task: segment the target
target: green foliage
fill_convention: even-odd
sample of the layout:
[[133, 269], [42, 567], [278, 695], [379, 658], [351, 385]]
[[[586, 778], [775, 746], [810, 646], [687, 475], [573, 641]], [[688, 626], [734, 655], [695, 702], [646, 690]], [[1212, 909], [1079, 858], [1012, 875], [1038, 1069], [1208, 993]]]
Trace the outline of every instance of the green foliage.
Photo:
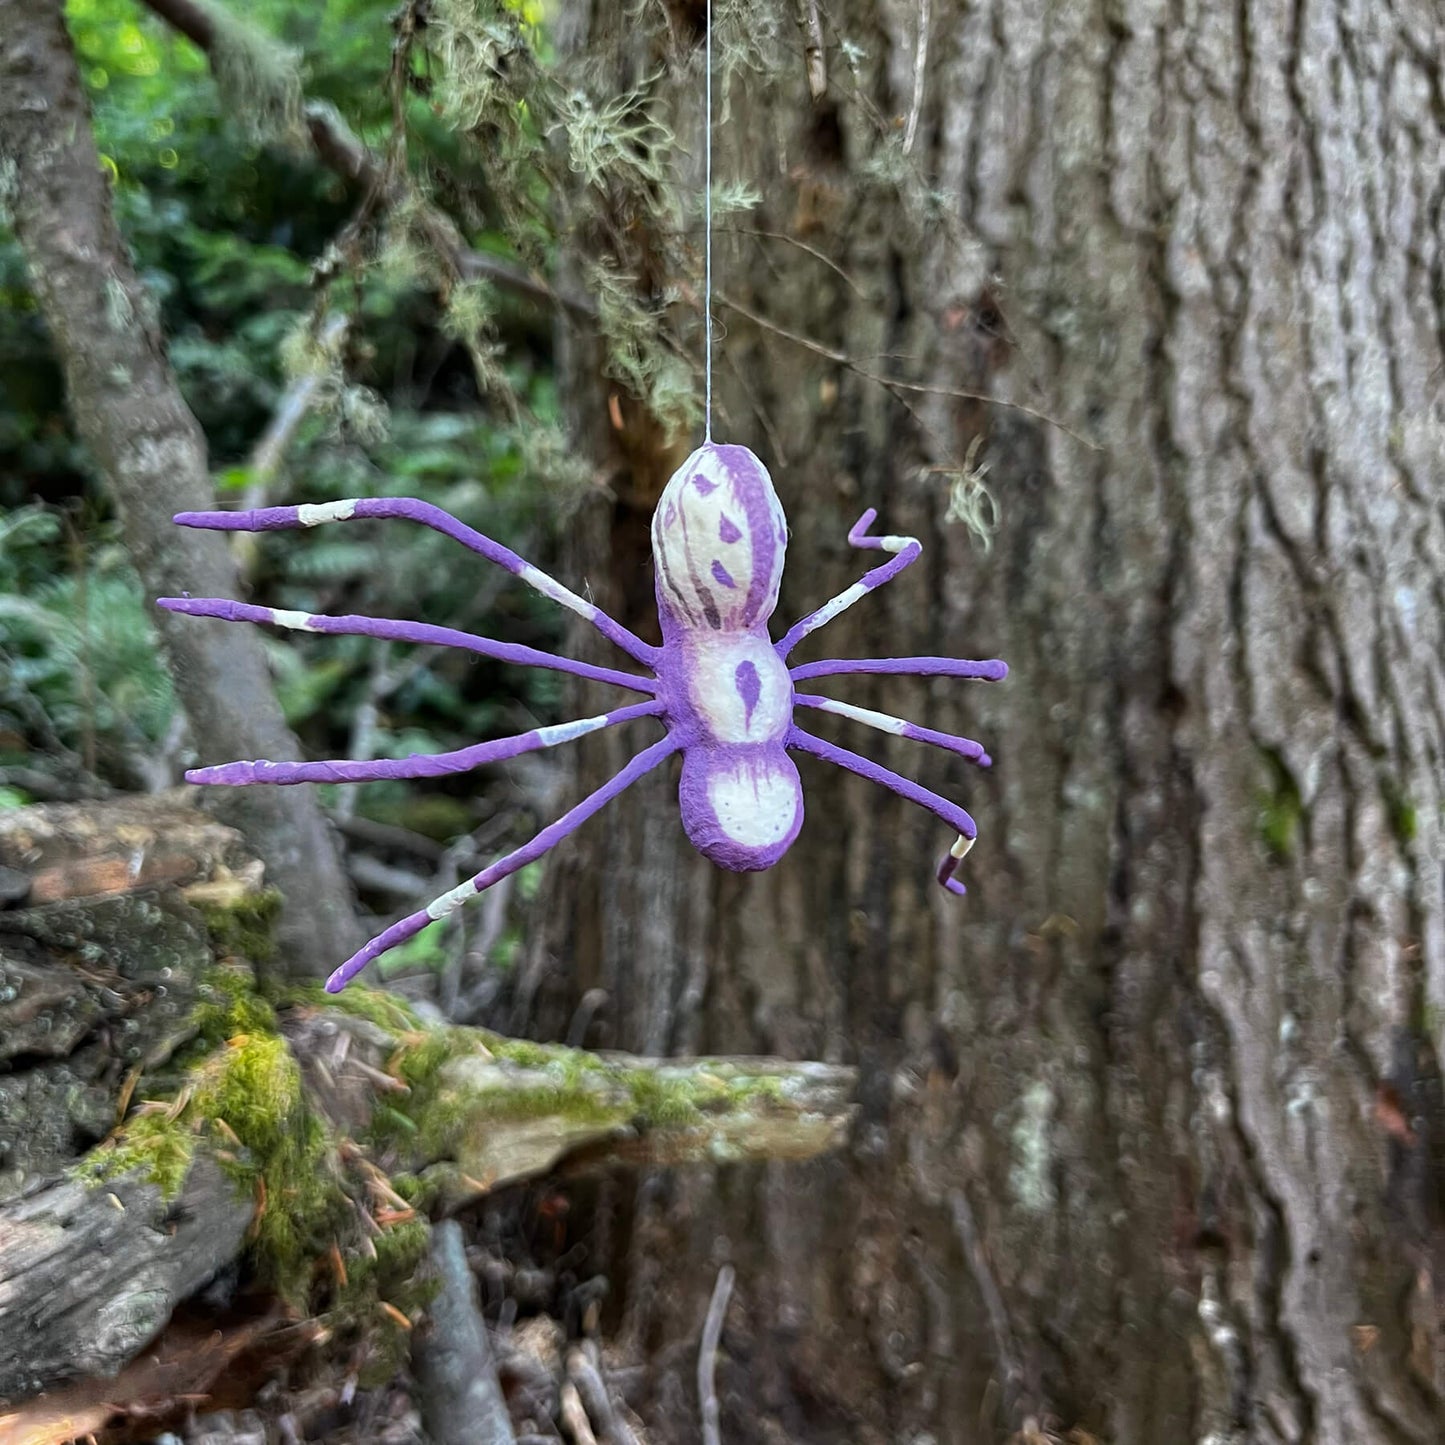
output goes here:
[[[429, 498], [542, 562], [582, 471], [562, 443], [554, 389], [529, 316], [484, 284], [451, 281], [437, 265], [421, 177], [459, 164], [456, 139], [418, 93], [404, 98], [411, 174], [397, 205], [378, 208], [374, 221], [419, 253], [415, 265], [389, 263], [380, 230], [347, 237], [358, 196], [293, 143], [301, 92], [332, 106], [381, 152], [391, 131], [392, 0], [342, 0], [317, 8], [280, 0], [205, 0], [222, 33], [215, 75], [195, 48], [128, 0], [68, 0], [67, 8], [121, 225], [168, 337], [171, 360], [208, 437], [219, 490], [234, 503], [264, 481], [273, 501], [322, 501], [344, 495], [406, 494]], [[129, 785], [171, 728], [175, 706], [145, 599], [125, 561], [115, 521], [68, 424], [62, 386], [12, 238], [0, 227], [0, 395], [0, 598], [0, 765], [16, 754], [84, 753], [104, 779]], [[451, 749], [556, 716], [561, 694], [556, 677], [354, 639], [289, 636], [269, 640], [285, 710], [312, 755], [346, 755], [357, 706], [375, 701], [378, 755]], [[267, 537], [243, 553], [252, 592], [284, 607], [419, 617], [551, 648], [561, 644], [558, 610], [436, 535], [400, 523]], [[360, 790], [360, 811], [448, 838], [477, 824], [479, 779], [467, 778]], [[540, 170], [491, 215], [478, 214], [471, 243], [545, 265], [551, 229]], [[254, 476], [249, 457], [290, 389], [307, 379], [307, 413], [274, 475]], [[546, 60], [535, 5], [499, 6], [497, 23], [522, 47], [518, 87]], [[547, 143], [521, 108], [518, 158]], [[412, 72], [419, 80], [435, 61], [419, 52]], [[505, 213], [528, 216], [509, 241]]]
[[[57, 742], [78, 754], [99, 739], [143, 753], [163, 737], [173, 708], [171, 683], [157, 655], [154, 630], [138, 583], [111, 526], [93, 527], [86, 550], [53, 509], [31, 504], [0, 517], [0, 732], [23, 738], [41, 727], [53, 747]], [[0, 758], [8, 747], [0, 742]]]

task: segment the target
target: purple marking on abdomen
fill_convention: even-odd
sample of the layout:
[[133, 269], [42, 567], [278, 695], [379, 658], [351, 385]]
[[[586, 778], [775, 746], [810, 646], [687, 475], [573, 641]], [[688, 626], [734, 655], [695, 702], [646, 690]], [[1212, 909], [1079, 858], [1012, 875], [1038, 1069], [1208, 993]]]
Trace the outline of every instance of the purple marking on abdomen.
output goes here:
[[736, 667], [735, 674], [735, 683], [738, 693], [745, 705], [745, 726], [750, 727], [752, 714], [760, 698], [761, 684], [757, 669], [752, 661], [746, 659]]
[[736, 589], [736, 583], [720, 560], [714, 559], [711, 565], [711, 575], [719, 584], [729, 589]]
[[742, 530], [725, 514], [721, 516], [719, 532], [721, 541], [727, 544], [733, 544], [742, 538]]
[[705, 496], [716, 490], [717, 484], [706, 477], [699, 472], [693, 479], [695, 488], [700, 494]]

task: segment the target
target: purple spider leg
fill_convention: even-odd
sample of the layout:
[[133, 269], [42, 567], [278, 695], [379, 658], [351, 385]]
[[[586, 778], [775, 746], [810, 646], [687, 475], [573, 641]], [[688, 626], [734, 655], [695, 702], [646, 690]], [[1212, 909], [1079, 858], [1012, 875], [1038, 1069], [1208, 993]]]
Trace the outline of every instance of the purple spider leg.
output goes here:
[[958, 754], [986, 768], [992, 761], [980, 743], [969, 739], [923, 727], [889, 715], [820, 696], [794, 693], [794, 703], [846, 718], [895, 736], [940, 747]]
[[914, 657], [874, 659], [827, 659], [800, 665], [789, 670], [794, 682], [820, 677], [849, 674], [881, 674], [945, 676], [991, 681], [1003, 680], [1008, 674], [1008, 666], [1001, 660], [960, 660], [943, 657], [918, 656]]
[[222, 531], [264, 531], [314, 526], [325, 523], [373, 518], [399, 518], [425, 525], [448, 536], [511, 573], [531, 587], [590, 622], [605, 637], [640, 662], [651, 667], [659, 652], [602, 611], [509, 549], [478, 532], [431, 503], [412, 498], [343, 499], [320, 505], [281, 506], [240, 512], [181, 512], [172, 519], [179, 525]]
[[420, 910], [386, 929], [333, 972], [325, 986], [328, 992], [337, 993], [376, 957], [417, 934], [430, 923], [445, 917], [475, 895], [545, 854], [614, 798], [680, 748], [681, 744], [669, 735], [637, 755], [616, 775], [529, 841]]
[[874, 537], [868, 535], [868, 530], [877, 518], [876, 509], [868, 508], [847, 535], [849, 543], [861, 549], [882, 550], [895, 554], [888, 562], [867, 572], [862, 579], [795, 624], [776, 645], [777, 655], [784, 660], [802, 638], [825, 625], [870, 592], [890, 581], [919, 557], [922, 545], [916, 538], [894, 535]]
[[565, 672], [589, 680], [613, 684], [636, 692], [654, 693], [658, 686], [653, 679], [569, 659], [524, 645], [499, 642], [443, 626], [353, 615], [335, 616], [269, 608], [222, 598], [159, 598], [156, 605], [171, 612], [234, 622], [249, 622], [329, 635], [361, 635], [392, 641], [452, 647], [520, 666], [534, 666]]
[[288, 785], [309, 782], [363, 782], [388, 779], [431, 778], [458, 773], [534, 751], [553, 747], [599, 730], [647, 716], [658, 716], [665, 711], [665, 703], [654, 701], [624, 707], [602, 715], [535, 729], [521, 734], [439, 754], [413, 754], [404, 759], [382, 759], [366, 761], [338, 760], [306, 762], [237, 762], [186, 771], [185, 781], [195, 784], [238, 786], [258, 783]]
[[948, 891], [958, 894], [966, 892], [965, 887], [951, 876], [956, 865], [972, 846], [977, 834], [975, 822], [966, 811], [937, 794], [851, 751], [818, 738], [794, 726], [789, 732], [786, 747], [805, 752], [853, 772], [892, 791], [932, 812], [956, 830], [958, 838], [938, 870], [938, 880]]

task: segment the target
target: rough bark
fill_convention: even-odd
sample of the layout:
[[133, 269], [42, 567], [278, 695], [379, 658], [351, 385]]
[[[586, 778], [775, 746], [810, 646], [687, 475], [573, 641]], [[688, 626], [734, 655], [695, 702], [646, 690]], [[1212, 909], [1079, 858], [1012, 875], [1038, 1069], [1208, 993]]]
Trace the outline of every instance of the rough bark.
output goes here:
[[176, 1305], [207, 1283], [239, 1253], [253, 1213], [253, 1202], [240, 1196], [213, 1159], [201, 1156], [178, 1196], [166, 1200], [156, 1186], [127, 1176], [98, 1188], [90, 1181], [65, 1179], [0, 1209], [0, 1401], [23, 1398], [65, 1378], [115, 1375], [161, 1331]]
[[[178, 389], [148, 296], [118, 233], [60, 0], [0, 0], [0, 155], [5, 195], [36, 295], [64, 371], [75, 425], [116, 502], [132, 558], [147, 594], [236, 595], [236, 569], [223, 539], [173, 527], [172, 513], [212, 505], [204, 437]], [[281, 939], [286, 963], [297, 973], [323, 973], [360, 943], [340, 856], [316, 800], [307, 790], [254, 789], [224, 800], [225, 816], [248, 834], [289, 901], [282, 914]], [[249, 632], [158, 613], [156, 621], [197, 751], [205, 763], [248, 757], [295, 758], [298, 748], [275, 699], [259, 638]]]
[[[1445, 909], [1441, 871], [1442, 645], [1445, 110], [1440, 10], [1420, 0], [938, 4], [845, 0], [831, 6], [822, 72], [781, 3], [750, 10], [788, 56], [780, 75], [736, 74], [720, 110], [718, 176], [744, 179], [765, 197], [746, 224], [821, 250], [847, 280], [798, 246], [747, 236], [720, 245], [719, 287], [781, 327], [857, 357], [904, 356], [909, 380], [1028, 402], [1097, 440], [1100, 451], [1003, 407], [919, 396], [912, 414], [882, 389], [725, 309], [719, 438], [752, 444], [772, 467], [793, 527], [781, 615], [790, 620], [862, 572], [843, 535], [863, 504], [925, 541], [924, 562], [818, 635], [807, 655], [1003, 655], [1014, 671], [999, 687], [852, 681], [835, 694], [985, 740], [998, 761], [986, 777], [898, 740], [850, 736], [849, 744], [965, 802], [981, 823], [962, 901], [930, 883], [943, 829], [893, 798], [804, 762], [809, 815], [794, 851], [769, 875], [716, 873], [686, 848], [667, 776], [646, 780], [553, 864], [544, 933], [511, 1025], [559, 1031], [586, 990], [606, 990], [592, 1037], [654, 1053], [711, 1048], [855, 1061], [863, 1106], [850, 1149], [785, 1178], [763, 1168], [723, 1190], [701, 1175], [650, 1185], [614, 1210], [631, 1224], [612, 1244], [624, 1324], [653, 1360], [657, 1440], [696, 1439], [689, 1373], [721, 1235], [739, 1272], [718, 1378], [725, 1440], [994, 1441], [1033, 1422], [1076, 1440], [1423, 1444], [1441, 1435], [1441, 1049], [1445, 1042]], [[576, 532], [575, 559], [600, 601], [641, 629], [650, 611], [645, 514], [675, 454], [657, 450]], [[648, 55], [613, 7], [576, 0], [570, 20], [617, 91], [669, 64], [660, 105], [693, 138], [699, 85], [691, 10]], [[945, 520], [946, 486], [925, 469], [964, 457], [975, 438], [1002, 520], [987, 554]], [[604, 463], [619, 464], [592, 353], [572, 347], [578, 433]], [[620, 765], [627, 742], [608, 736], [586, 753], [578, 790]]]

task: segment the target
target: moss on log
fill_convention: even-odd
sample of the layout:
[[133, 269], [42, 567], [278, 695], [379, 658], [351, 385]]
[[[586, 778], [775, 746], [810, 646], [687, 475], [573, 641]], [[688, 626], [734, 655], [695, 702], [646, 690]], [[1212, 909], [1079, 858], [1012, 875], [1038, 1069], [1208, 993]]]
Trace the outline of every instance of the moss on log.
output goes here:
[[[88, 818], [71, 810], [22, 809], [0, 829], [0, 855], [51, 877], [106, 884], [99, 896], [57, 896], [41, 906], [0, 912], [0, 1275], [0, 1404], [74, 1376], [116, 1373], [163, 1327], [176, 1305], [242, 1256], [248, 1275], [306, 1308], [324, 1308], [332, 1328], [375, 1328], [379, 1302], [407, 1314], [425, 1303], [411, 1275], [427, 1249], [428, 1218], [485, 1193], [544, 1175], [624, 1166], [812, 1157], [843, 1142], [852, 1116], [852, 1069], [758, 1058], [667, 1060], [596, 1054], [460, 1028], [429, 1028], [395, 995], [356, 986], [334, 999], [309, 983], [265, 991], [250, 963], [269, 948], [276, 901], [233, 845], [236, 838], [179, 799], [120, 801]], [[168, 884], [134, 868], [130, 886], [108, 861], [136, 839], [189, 839], [195, 856], [171, 855]]]

